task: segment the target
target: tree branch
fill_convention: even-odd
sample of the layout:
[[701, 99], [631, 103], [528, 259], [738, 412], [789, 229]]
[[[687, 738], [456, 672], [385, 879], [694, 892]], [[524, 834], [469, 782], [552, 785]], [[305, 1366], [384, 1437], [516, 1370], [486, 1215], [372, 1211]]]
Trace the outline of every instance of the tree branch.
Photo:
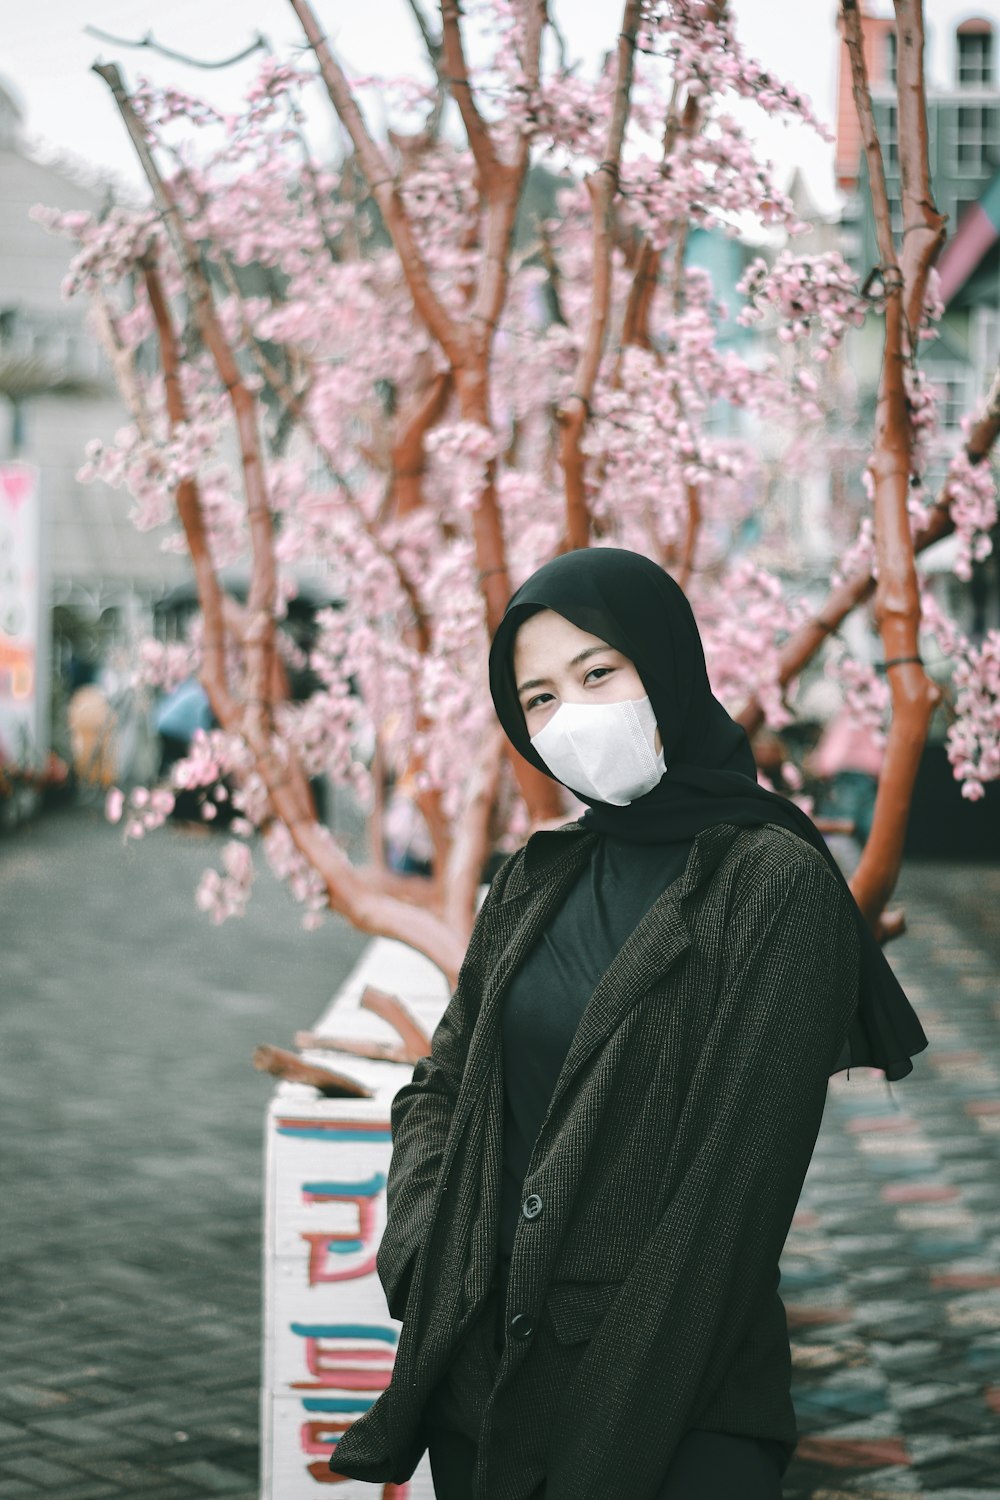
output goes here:
[[252, 620], [247, 652], [247, 693], [243, 718], [254, 739], [268, 741], [272, 731], [272, 706], [269, 695], [274, 649], [274, 608], [276, 581], [272, 522], [259, 443], [256, 402], [245, 385], [214, 308], [212, 294], [195, 248], [189, 238], [175, 201], [155, 162], [144, 125], [136, 113], [116, 65], [94, 65], [94, 70], [110, 87], [151, 188], [182, 272], [196, 326], [213, 359], [220, 380], [229, 394], [240, 444], [253, 564], [248, 607]]
[[425, 437], [443, 415], [453, 390], [453, 378], [450, 371], [438, 371], [401, 411], [395, 426], [392, 447], [392, 472], [390, 490], [395, 514], [401, 516], [408, 514], [423, 504], [423, 478], [425, 463]]
[[[479, 292], [469, 318], [475, 336], [446, 312], [431, 289], [427, 269], [416, 245], [394, 178], [365, 124], [347, 82], [322, 35], [308, 0], [289, 0], [317, 57], [332, 105], [353, 140], [358, 161], [388, 227], [417, 312], [440, 345], [452, 368], [462, 418], [490, 427], [488, 362], [492, 338], [506, 292], [509, 248], [530, 147], [528, 132], [523, 132], [514, 165], [499, 168], [484, 186], [490, 203], [485, 261]], [[496, 492], [496, 461], [488, 464], [484, 489], [472, 519], [480, 586], [485, 601], [488, 631], [495, 632], [511, 592]], [[551, 806], [553, 783], [517, 756], [516, 775], [529, 806], [536, 815]], [[544, 23], [544, 0], [529, 0], [526, 72], [529, 89], [537, 84], [541, 35]]]
[[309, 44], [316, 56], [331, 103], [353, 142], [358, 162], [392, 239], [417, 312], [454, 367], [461, 363], [465, 352], [457, 327], [431, 286], [428, 268], [418, 247], [402, 201], [395, 175], [368, 129], [345, 76], [320, 29], [309, 0], [289, 0], [301, 23]]
[[[238, 729], [241, 709], [229, 687], [225, 661], [225, 623], [223, 594], [211, 556], [197, 481], [189, 476], [178, 483], [175, 499], [193, 567], [197, 595], [204, 622], [202, 681], [216, 717], [228, 729]], [[145, 285], [158, 335], [168, 419], [172, 433], [188, 419], [180, 383], [180, 362], [177, 342], [167, 301], [155, 263], [149, 254], [141, 262]]]
[[[898, 880], [913, 789], [930, 721], [941, 694], [919, 659], [920, 600], [908, 503], [914, 441], [904, 377], [906, 360], [916, 355], [916, 326], [909, 323], [909, 310], [914, 307], [919, 322], [929, 269], [940, 247], [944, 226], [930, 199], [927, 126], [923, 84], [921, 0], [896, 0], [899, 65], [897, 80], [905, 228], [908, 232], [901, 275], [883, 252], [886, 300], [884, 357], [878, 398], [874, 449], [869, 466], [874, 480], [875, 537], [879, 572], [874, 609], [886, 661], [899, 662], [889, 670], [892, 714], [870, 833], [851, 881], [855, 899], [874, 928]], [[881, 163], [862, 51], [856, 44], [851, 51], [854, 90], [870, 163]], [[873, 196], [880, 245], [891, 249], [893, 241], [883, 177]], [[849, 17], [856, 43], [861, 31], [854, 0], [844, 0], [845, 22]]]
[[418, 0], [408, 0], [409, 7], [418, 27], [427, 53], [436, 74], [440, 79], [441, 73], [442, 41], [431, 32], [429, 23]]
[[[337, 469], [333, 453], [321, 437], [300, 394], [291, 388], [269, 359], [256, 337], [247, 316], [243, 296], [228, 253], [218, 251], [216, 261], [228, 289], [238, 304], [242, 336], [258, 369], [290, 418], [294, 420], [313, 444], [324, 462], [329, 476], [336, 484], [359, 526], [368, 538], [380, 557], [392, 571], [413, 615], [422, 651], [429, 648], [429, 627], [416, 591], [395, 555], [383, 544], [376, 527], [367, 517], [347, 481]], [[202, 212], [208, 211], [204, 198], [197, 190], [183, 162], [177, 161], [177, 171]]]
[[572, 392], [559, 410], [560, 456], [565, 478], [566, 508], [566, 545], [569, 550], [588, 545], [590, 524], [585, 488], [584, 461], [581, 446], [605, 343], [611, 296], [611, 264], [610, 211], [617, 190], [621, 153], [629, 112], [637, 27], [640, 9], [639, 0], [626, 0], [619, 39], [614, 97], [605, 149], [605, 158], [595, 172], [585, 179], [592, 205], [593, 222], [592, 249], [593, 278], [589, 323], [574, 375]]
[[[506, 298], [510, 255], [517, 212], [530, 158], [530, 132], [524, 128], [520, 134], [513, 164], [507, 165], [495, 159], [492, 169], [482, 180], [482, 190], [490, 206], [487, 219], [482, 277], [471, 315], [471, 321], [478, 330], [477, 349], [484, 372], [496, 326]], [[538, 89], [541, 39], [545, 21], [545, 0], [529, 0], [526, 18], [526, 53], [524, 61], [525, 88], [530, 96]]]
[[923, 65], [924, 37], [921, 0], [895, 0], [897, 49], [898, 136], [904, 233], [902, 258], [908, 350], [914, 356], [918, 346], [918, 331], [923, 315], [928, 275], [942, 248], [946, 233], [946, 220], [934, 205], [929, 169], [924, 69]]
[[[229, 601], [220, 589], [210, 557], [197, 485], [192, 479], [178, 487], [177, 503], [195, 568], [200, 603], [206, 624], [206, 662], [203, 679], [217, 717], [229, 732], [242, 734], [251, 748], [275, 812], [289, 830], [298, 851], [324, 878], [330, 905], [361, 931], [393, 937], [421, 951], [453, 979], [461, 962], [472, 922], [464, 932], [427, 910], [386, 892], [378, 871], [356, 870], [325, 827], [317, 822], [311, 789], [294, 752], [283, 761], [275, 755], [269, 736], [262, 731], [259, 716], [247, 714], [230, 694], [224, 668], [224, 639]], [[153, 263], [147, 260], [143, 268], [160, 340], [171, 425], [186, 419], [179, 379], [179, 352], [168, 304]], [[248, 653], [260, 648], [260, 611], [253, 608], [253, 585], [242, 637]], [[275, 692], [276, 681], [273, 669], [262, 684], [270, 702]]]
[[851, 65], [853, 94], [868, 169], [870, 190], [883, 277], [888, 277], [896, 265], [896, 251], [892, 233], [890, 208], [886, 185], [883, 159], [873, 112], [863, 45], [860, 8], [857, 0], [841, 0], [844, 35]]
[[231, 66], [244, 60], [258, 50], [272, 51], [271, 44], [259, 30], [255, 40], [240, 52], [228, 58], [217, 61], [205, 61], [173, 50], [156, 41], [151, 31], [137, 41], [113, 35], [92, 24], [87, 24], [82, 28], [85, 33], [117, 46], [150, 49], [165, 57], [190, 66], [206, 70], [216, 70]]
[[445, 919], [464, 923], [475, 908], [475, 899], [487, 855], [490, 818], [496, 796], [503, 756], [504, 737], [498, 725], [494, 726], [482, 747], [464, 811], [453, 839], [445, 877], [446, 894], [444, 912]]
[[458, 107], [479, 175], [481, 191], [486, 195], [489, 182], [501, 168], [489, 130], [479, 111], [472, 93], [460, 24], [462, 14], [460, 0], [441, 0], [442, 43], [449, 90]]
[[[857, 573], [832, 590], [818, 612], [790, 635], [782, 647], [779, 657], [779, 681], [784, 687], [808, 665], [829, 635], [835, 632], [850, 612], [870, 597], [875, 588], [875, 578], [868, 570]], [[1000, 367], [998, 363], [982, 408], [971, 429], [964, 453], [971, 464], [981, 463], [988, 458], [1000, 434]], [[950, 481], [946, 479], [936, 500], [929, 520], [914, 536], [914, 551], [918, 554], [953, 532], [954, 522], [950, 512], [952, 495]], [[764, 721], [763, 710], [758, 699], [753, 695], [735, 717], [752, 738]]]
[[145, 439], [150, 439], [152, 426], [149, 412], [137, 378], [134, 352], [122, 342], [114, 316], [103, 289], [99, 287], [94, 290], [89, 320], [90, 327], [111, 364], [116, 383], [140, 435]]

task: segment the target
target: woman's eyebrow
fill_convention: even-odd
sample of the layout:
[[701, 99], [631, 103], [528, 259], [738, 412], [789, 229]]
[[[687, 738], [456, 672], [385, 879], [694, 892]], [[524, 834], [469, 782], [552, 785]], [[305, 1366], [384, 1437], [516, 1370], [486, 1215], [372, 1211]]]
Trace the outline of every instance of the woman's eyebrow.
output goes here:
[[[614, 649], [605, 644], [601, 644], [584, 649], [568, 662], [569, 667], [576, 666], [592, 655]], [[524, 681], [517, 689], [518, 693], [522, 693], [527, 690], [547, 683], [552, 680], [544, 677]]]

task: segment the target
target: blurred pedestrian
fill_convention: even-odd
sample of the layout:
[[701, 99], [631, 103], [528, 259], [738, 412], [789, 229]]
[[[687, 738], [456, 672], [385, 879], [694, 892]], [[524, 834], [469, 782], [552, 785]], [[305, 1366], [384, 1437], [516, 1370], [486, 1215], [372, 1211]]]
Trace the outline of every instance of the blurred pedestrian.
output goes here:
[[[207, 731], [218, 725], [205, 689], [197, 677], [191, 675], [162, 697], [153, 709], [153, 723], [160, 742], [159, 777], [167, 777], [174, 763], [189, 756], [196, 729]], [[231, 789], [227, 777], [207, 787], [176, 789], [171, 819], [177, 822], [190, 822], [201, 825], [210, 821], [224, 827], [232, 818]], [[207, 802], [213, 810], [211, 818], [206, 818], [202, 809]]]
[[67, 714], [71, 751], [76, 778], [80, 784], [106, 788], [114, 784], [118, 777], [116, 742], [117, 716], [103, 687], [95, 682], [88, 682], [76, 688], [69, 700]]
[[813, 751], [807, 757], [806, 766], [810, 773], [826, 784], [818, 792], [817, 813], [834, 818], [849, 818], [855, 824], [853, 837], [862, 849], [870, 834], [879, 777], [884, 756], [884, 747], [878, 743], [872, 730], [844, 704], [829, 721]]
[[386, 858], [390, 868], [402, 873], [429, 876], [432, 872], [433, 848], [426, 822], [416, 802], [415, 785], [412, 775], [408, 774], [392, 784], [388, 792], [383, 819]]

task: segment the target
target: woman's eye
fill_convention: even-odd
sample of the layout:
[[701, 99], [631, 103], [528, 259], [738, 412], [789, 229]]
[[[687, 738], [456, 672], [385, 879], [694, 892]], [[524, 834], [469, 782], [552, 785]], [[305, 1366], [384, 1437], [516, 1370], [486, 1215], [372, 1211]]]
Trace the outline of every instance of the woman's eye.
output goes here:
[[541, 694], [527, 701], [526, 707], [529, 711], [544, 701], [544, 699], [551, 695], [546, 694]]
[[613, 672], [615, 669], [608, 667], [598, 667], [590, 670], [586, 675], [585, 680], [595, 673], [606, 673]]

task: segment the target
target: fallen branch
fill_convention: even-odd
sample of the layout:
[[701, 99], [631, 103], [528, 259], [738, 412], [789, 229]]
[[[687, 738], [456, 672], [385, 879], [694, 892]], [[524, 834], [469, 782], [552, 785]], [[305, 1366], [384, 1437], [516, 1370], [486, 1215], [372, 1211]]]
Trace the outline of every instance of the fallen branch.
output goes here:
[[360, 998], [360, 1005], [390, 1024], [401, 1037], [403, 1047], [411, 1061], [415, 1061], [431, 1052], [430, 1039], [420, 1025], [412, 1017], [398, 998], [368, 985]]
[[314, 1087], [327, 1097], [340, 1098], [374, 1098], [373, 1091], [346, 1075], [306, 1062], [294, 1053], [265, 1043], [254, 1050], [252, 1061], [256, 1069], [288, 1082], [305, 1084]]
[[323, 1035], [301, 1030], [295, 1034], [295, 1046], [301, 1050], [340, 1051], [372, 1060], [412, 1065], [416, 1061], [401, 1044], [341, 1037], [333, 1034]]

